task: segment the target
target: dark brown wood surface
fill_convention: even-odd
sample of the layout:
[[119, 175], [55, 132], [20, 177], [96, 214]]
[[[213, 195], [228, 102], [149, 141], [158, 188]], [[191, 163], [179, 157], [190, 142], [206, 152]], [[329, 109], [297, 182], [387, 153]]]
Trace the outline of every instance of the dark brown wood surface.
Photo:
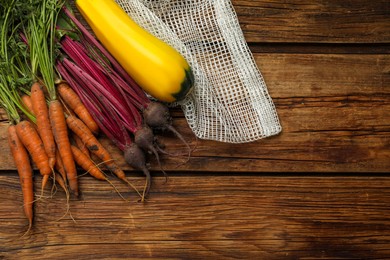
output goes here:
[[[282, 134], [247, 144], [230, 144], [204, 140], [196, 140], [188, 127], [181, 111], [173, 108], [174, 124], [195, 149], [188, 162], [183, 158], [162, 156], [162, 163], [169, 176], [167, 184], [153, 158], [150, 164], [154, 180], [149, 201], [144, 204], [138, 203], [136, 195], [123, 184], [113, 178], [113, 183], [128, 201], [122, 200], [109, 184], [97, 181], [88, 176], [79, 177], [83, 197], [79, 200], [71, 198], [70, 207], [74, 221], [67, 215], [59, 221], [65, 212], [66, 203], [64, 194], [59, 190], [53, 197], [35, 202], [35, 226], [30, 235], [20, 238], [26, 227], [18, 178], [9, 150], [6, 138], [6, 117], [1, 113], [0, 137], [0, 259], [123, 259], [144, 258], [179, 259], [223, 259], [234, 258], [257, 259], [390, 259], [390, 253], [390, 125], [390, 4], [386, 1], [257, 1], [232, 0], [247, 41], [266, 82], [277, 109], [283, 129]], [[142, 174], [126, 166], [120, 151], [102, 136], [102, 142], [106, 145], [137, 187], [142, 188], [144, 181]], [[172, 135], [166, 134], [161, 138], [170, 151], [186, 151]], [[38, 191], [40, 176], [36, 174], [36, 187]]]

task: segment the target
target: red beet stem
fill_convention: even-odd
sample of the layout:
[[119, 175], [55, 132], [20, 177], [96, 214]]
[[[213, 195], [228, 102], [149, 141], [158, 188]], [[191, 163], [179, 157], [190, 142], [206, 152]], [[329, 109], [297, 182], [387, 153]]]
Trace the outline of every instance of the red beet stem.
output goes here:
[[65, 13], [78, 28], [84, 37], [87, 42], [91, 45], [97, 48], [102, 54], [111, 64], [114, 69], [132, 88], [137, 94], [137, 95], [143, 99], [143, 106], [146, 107], [149, 100], [145, 94], [142, 90], [117, 61], [99, 42], [81, 23], [81, 22], [77, 20], [75, 16], [64, 6], [63, 10]]
[[[134, 133], [138, 127], [138, 126], [134, 120], [133, 114], [130, 113], [130, 110], [121, 98], [119, 94], [113, 91], [111, 92], [91, 76], [69, 60], [64, 57], [63, 62], [66, 67], [71, 69], [76, 72], [83, 82], [90, 82], [84, 87], [90, 90], [90, 92], [94, 93], [101, 102], [106, 106], [110, 106], [116, 111], [128, 130]], [[104, 100], [108, 100], [104, 102]]]
[[131, 140], [127, 133], [119, 123], [120, 121], [110, 106], [106, 106], [102, 104], [100, 100], [93, 95], [87, 93], [86, 85], [93, 84], [91, 81], [87, 81], [82, 75], [82, 71], [75, 66], [66, 66], [58, 61], [57, 68], [60, 73], [63, 77], [68, 83], [75, 91], [81, 99], [84, 104], [90, 112], [93, 117], [98, 124], [103, 133], [105, 133], [122, 151], [127, 146], [131, 144]]
[[[62, 48], [65, 53], [84, 71], [100, 83], [95, 86], [99, 91], [110, 99], [111, 104], [115, 104], [115, 108], [118, 112], [130, 131], [134, 132], [134, 130], [142, 123], [142, 117], [133, 103], [125, 97], [125, 94], [122, 88], [118, 87], [120, 80], [114, 77], [110, 74], [106, 72], [103, 65], [90, 58], [83, 48], [79, 48], [80, 43], [74, 41], [66, 35], [61, 42]], [[129, 119], [135, 122], [130, 125]], [[63, 59], [67, 62], [67, 59]]]

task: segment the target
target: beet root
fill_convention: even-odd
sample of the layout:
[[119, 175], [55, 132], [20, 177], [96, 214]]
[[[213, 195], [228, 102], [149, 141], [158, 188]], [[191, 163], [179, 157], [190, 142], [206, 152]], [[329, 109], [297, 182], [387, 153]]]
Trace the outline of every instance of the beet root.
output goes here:
[[155, 141], [156, 141], [156, 139], [152, 130], [149, 126], [143, 126], [142, 128], [138, 129], [135, 133], [134, 138], [134, 142], [142, 149], [147, 152], [151, 152], [156, 158], [159, 167], [164, 174], [167, 180], [167, 175], [163, 168], [161, 164], [159, 155], [157, 149], [156, 150], [157, 145]]
[[166, 125], [170, 125], [172, 122], [172, 118], [170, 114], [169, 109], [168, 107], [159, 102], [150, 102], [147, 107], [143, 112], [144, 122], [149, 126], [156, 129], [165, 129]]
[[136, 144], [132, 144], [126, 148], [124, 152], [124, 157], [126, 161], [130, 166], [134, 168], [142, 171], [146, 177], [146, 182], [142, 198], [142, 202], [148, 194], [150, 190], [151, 184], [151, 175], [149, 171], [146, 166], [146, 160], [145, 155], [142, 149]]
[[137, 130], [134, 135], [134, 141], [138, 146], [139, 147], [144, 150], [149, 150], [151, 149], [149, 148], [154, 146], [155, 138], [154, 134], [151, 128], [147, 126], [143, 126], [143, 127]]
[[169, 108], [163, 104], [158, 102], [150, 102], [148, 106], [143, 112], [144, 122], [150, 127], [155, 129], [168, 130], [175, 134], [186, 146], [188, 150], [188, 159], [191, 155], [191, 149], [189, 145], [185, 140], [183, 136], [172, 126], [172, 118], [169, 111]]

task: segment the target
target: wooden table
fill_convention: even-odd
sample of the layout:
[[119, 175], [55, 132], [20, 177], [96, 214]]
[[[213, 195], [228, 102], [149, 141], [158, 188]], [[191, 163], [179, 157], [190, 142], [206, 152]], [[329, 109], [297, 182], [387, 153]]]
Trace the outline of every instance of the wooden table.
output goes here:
[[[111, 186], [87, 176], [80, 177], [82, 199], [71, 199], [70, 206], [75, 222], [67, 216], [58, 220], [65, 213], [65, 195], [60, 190], [51, 198], [35, 202], [35, 226], [31, 234], [21, 238], [26, 226], [18, 177], [6, 141], [6, 119], [2, 121], [0, 129], [0, 259], [122, 259], [126, 258], [203, 259], [245, 258], [250, 259], [383, 259], [390, 258], [390, 134], [390, 6], [387, 0], [280, 1], [232, 0], [243, 31], [275, 103], [283, 129], [280, 135], [244, 145], [238, 145], [201, 140], [196, 141], [180, 111], [173, 110], [174, 124], [195, 149], [187, 164], [181, 157], [169, 158], [163, 155], [162, 162], [169, 176], [168, 183], [152, 159], [151, 165], [154, 181], [148, 203], [138, 203], [135, 194], [120, 182], [112, 178], [114, 184], [129, 201], [122, 200]], [[107, 139], [101, 138], [138, 188], [144, 185], [144, 175], [127, 167], [120, 153]], [[162, 139], [172, 151], [185, 149], [170, 134]], [[36, 187], [38, 191], [40, 176], [36, 173]]]

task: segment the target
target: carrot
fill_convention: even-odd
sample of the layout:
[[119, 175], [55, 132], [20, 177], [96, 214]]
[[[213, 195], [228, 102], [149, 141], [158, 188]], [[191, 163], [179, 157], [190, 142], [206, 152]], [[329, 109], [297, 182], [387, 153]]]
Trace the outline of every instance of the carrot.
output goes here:
[[90, 158], [85, 155], [82, 151], [75, 146], [71, 145], [72, 152], [74, 156], [76, 163], [91, 175], [97, 179], [101, 180], [105, 180], [107, 179], [106, 177]]
[[[63, 174], [61, 173], [55, 172], [54, 178], [56, 183], [60, 184], [59, 185], [64, 191], [66, 195], [66, 211], [64, 215], [60, 218], [58, 219], [60, 220], [66, 216], [69, 212], [69, 214], [72, 220], [74, 220], [72, 214], [70, 213], [69, 196], [70, 198], [69, 193], [66, 183], [66, 179], [63, 179]], [[59, 161], [56, 161], [56, 166], [58, 162]], [[57, 157], [56, 159], [58, 159]]]
[[69, 192], [66, 184], [66, 180], [64, 180], [61, 173], [55, 172], [54, 174], [54, 178], [55, 182], [59, 184], [59, 185], [64, 191], [66, 195], [67, 203], [67, 212], [69, 212]]
[[59, 100], [54, 100], [49, 102], [49, 117], [51, 125], [53, 135], [58, 148], [59, 153], [62, 160], [63, 166], [65, 170], [67, 179], [69, 183], [70, 190], [74, 192], [77, 197], [78, 195], [78, 189], [77, 172], [76, 167], [71, 148], [70, 139], [69, 141], [67, 126], [62, 105]]
[[20, 122], [16, 126], [16, 132], [20, 140], [23, 144], [31, 156], [32, 159], [36, 165], [40, 172], [43, 177], [42, 186], [42, 190], [43, 190], [52, 172], [52, 168], [51, 168], [49, 163], [49, 159], [47, 155], [42, 141], [38, 133], [31, 122], [25, 120]]
[[72, 137], [74, 140], [78, 149], [82, 152], [88, 157], [90, 157], [90, 153], [88, 149], [81, 139], [75, 134], [73, 132]]
[[65, 181], [62, 176], [61, 173], [59, 173], [55, 172], [54, 178], [56, 183], [58, 183], [63, 190], [67, 193], [68, 192], [67, 187]]
[[[125, 200], [126, 200], [120, 193], [115, 186], [104, 174], [92, 160], [91, 158], [86, 155], [79, 149], [76, 146], [72, 145], [72, 151], [77, 164], [81, 167], [88, 173], [92, 176], [99, 180], [107, 181], [116, 191], [121, 198]], [[139, 192], [138, 195], [142, 196]]]
[[117, 165], [110, 154], [102, 145], [92, 133], [90, 130], [81, 120], [74, 116], [67, 116], [66, 119], [68, 126], [83, 142], [92, 154], [96, 155], [105, 165], [108, 169], [115, 174], [118, 178], [126, 183], [130, 186], [139, 194], [138, 190], [127, 180], [125, 174], [121, 168]]
[[56, 153], [56, 159], [55, 168], [61, 176], [65, 183], [66, 183], [67, 179], [66, 173], [64, 168], [62, 160], [59, 152], [57, 148]]
[[28, 109], [30, 113], [33, 113], [33, 108], [31, 98], [29, 95], [25, 94], [24, 93], [21, 97], [21, 99], [23, 103], [24, 106]]
[[97, 124], [79, 97], [73, 89], [65, 82], [62, 82], [57, 85], [57, 90], [59, 94], [64, 101], [75, 113], [87, 126], [95, 135], [99, 132], [99, 128]]
[[55, 174], [55, 180], [60, 186], [64, 191], [66, 195], [67, 205], [67, 211], [68, 213], [70, 208], [69, 205], [69, 193], [67, 185], [67, 178], [66, 174], [61, 157], [58, 148], [56, 151], [56, 162], [55, 167], [57, 171]]
[[30, 95], [24, 94], [21, 96], [21, 100], [23, 105], [27, 110], [28, 114], [29, 112], [33, 118], [30, 118], [27, 115], [28, 120], [33, 123], [33, 125], [37, 130], [37, 126], [34, 120], [35, 115], [33, 111], [32, 103]]
[[85, 144], [91, 153], [95, 154], [98, 158], [102, 160], [107, 167], [112, 171], [121, 179], [125, 178], [124, 172], [118, 167], [109, 153], [101, 144], [84, 123], [79, 119], [74, 116], [67, 116], [66, 121], [68, 126]]
[[36, 123], [38, 128], [38, 132], [42, 140], [47, 155], [49, 159], [49, 166], [53, 169], [55, 162], [55, 143], [53, 135], [49, 118], [49, 114], [44, 93], [41, 85], [36, 81], [31, 88], [31, 99], [32, 103], [33, 111], [36, 117]]
[[20, 179], [22, 189], [23, 197], [23, 204], [24, 212], [29, 222], [29, 226], [27, 232], [31, 229], [33, 221], [33, 203], [34, 199], [33, 186], [33, 173], [28, 154], [23, 144], [20, 140], [17, 134], [15, 125], [10, 125], [8, 129], [8, 138], [11, 151]]

